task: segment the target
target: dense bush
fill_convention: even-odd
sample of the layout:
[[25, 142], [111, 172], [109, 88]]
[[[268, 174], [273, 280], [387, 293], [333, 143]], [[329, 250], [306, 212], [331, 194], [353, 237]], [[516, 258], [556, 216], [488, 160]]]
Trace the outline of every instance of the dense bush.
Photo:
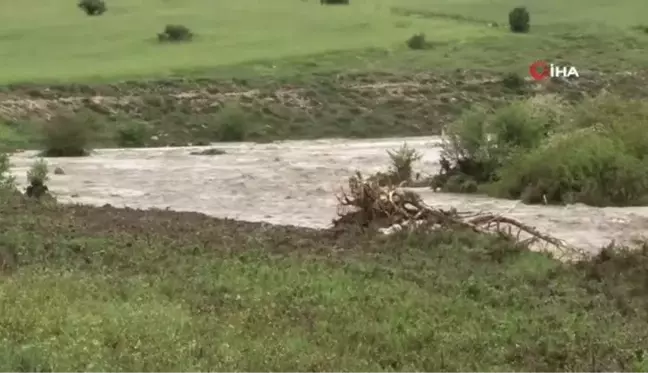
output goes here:
[[48, 157], [75, 157], [88, 155], [90, 150], [90, 135], [93, 125], [91, 116], [70, 114], [71, 115], [60, 115], [43, 124], [42, 142], [43, 150], [42, 155]]
[[491, 113], [481, 110], [473, 110], [447, 129], [448, 137], [443, 146], [441, 165], [443, 170], [434, 178], [434, 186], [455, 192], [484, 192], [497, 197], [521, 199], [529, 203], [567, 203], [580, 202], [592, 205], [632, 205], [648, 203], [648, 134], [644, 125], [648, 120], [648, 104], [638, 101], [625, 100], [612, 96], [604, 95], [589, 99], [570, 109], [552, 96], [538, 96], [530, 100], [517, 102]]
[[426, 40], [425, 34], [421, 33], [411, 36], [406, 42], [407, 46], [411, 49], [416, 50], [420, 50], [428, 48], [429, 44]]
[[648, 164], [630, 153], [623, 142], [604, 131], [588, 128], [553, 136], [546, 144], [515, 159], [500, 170], [500, 180], [491, 186], [492, 194], [500, 197], [520, 199], [527, 203], [574, 203], [579, 202], [599, 206], [645, 204], [648, 200]]
[[320, 4], [323, 5], [349, 5], [351, 1], [347, 0], [320, 0]]
[[164, 31], [158, 34], [158, 40], [162, 42], [176, 42], [189, 41], [193, 39], [193, 34], [190, 29], [183, 25], [166, 25]]
[[234, 104], [227, 104], [221, 108], [217, 115], [216, 122], [217, 126], [216, 133], [216, 139], [223, 142], [239, 142], [247, 139], [248, 133], [253, 124], [252, 122], [254, 119], [242, 106]]
[[[433, 179], [433, 186], [453, 192], [463, 192], [467, 190], [475, 190], [474, 185], [488, 183], [497, 180], [496, 171], [518, 152], [524, 152], [536, 147], [554, 130], [563, 116], [564, 105], [554, 96], [539, 96], [525, 101], [518, 101], [499, 109], [492, 113], [482, 108], [477, 108], [465, 114], [458, 120], [446, 128], [446, 138], [443, 145], [441, 162], [442, 172]], [[463, 181], [469, 182], [469, 187], [463, 186]], [[462, 183], [456, 184], [459, 179]], [[457, 185], [459, 189], [452, 188]], [[453, 182], [447, 182], [452, 178]]]
[[517, 7], [510, 11], [509, 16], [509, 21], [510, 31], [517, 33], [528, 33], [530, 30], [530, 15], [528, 11], [525, 7]]
[[105, 2], [102, 0], [82, 0], [78, 3], [78, 7], [82, 9], [85, 13], [91, 16], [96, 16], [101, 15], [106, 12], [107, 8]]
[[150, 137], [151, 130], [150, 127], [147, 123], [139, 121], [135, 121], [133, 122], [128, 122], [122, 123], [117, 127], [116, 136], [116, 142], [118, 146], [126, 148], [131, 147], [145, 147]]

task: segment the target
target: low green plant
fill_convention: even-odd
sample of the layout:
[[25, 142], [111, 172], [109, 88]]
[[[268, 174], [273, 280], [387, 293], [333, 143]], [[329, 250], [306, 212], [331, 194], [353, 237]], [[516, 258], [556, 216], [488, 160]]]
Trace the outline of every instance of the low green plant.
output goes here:
[[128, 121], [118, 124], [116, 132], [116, 142], [118, 146], [126, 148], [139, 147], [145, 147], [151, 135], [151, 128], [146, 122], [138, 121]]
[[47, 162], [41, 158], [34, 162], [31, 166], [27, 173], [27, 180], [29, 185], [26, 190], [26, 195], [29, 197], [33, 197], [39, 199], [44, 196], [48, 193], [48, 188], [46, 184], [49, 179], [49, 170]]
[[165, 26], [164, 32], [158, 34], [158, 40], [161, 42], [185, 42], [193, 40], [194, 35], [189, 28], [183, 25], [170, 24]]
[[218, 126], [217, 135], [217, 140], [224, 142], [236, 142], [245, 141], [248, 135], [248, 130], [254, 125], [250, 122], [254, 120], [251, 115], [246, 112], [244, 108], [239, 105], [233, 104], [227, 104], [217, 113], [217, 117], [216, 121]]
[[320, 0], [320, 4], [323, 5], [348, 5], [350, 4], [350, 0]]
[[78, 7], [84, 11], [87, 15], [92, 16], [98, 16], [104, 14], [107, 10], [107, 6], [103, 0], [82, 0], [78, 3]]
[[503, 78], [502, 83], [505, 87], [511, 90], [518, 92], [522, 91], [526, 84], [524, 78], [520, 74], [514, 73], [509, 73]]
[[411, 181], [413, 176], [413, 164], [421, 160], [423, 155], [415, 149], [408, 146], [406, 142], [397, 150], [388, 150], [387, 152], [391, 163], [389, 172], [393, 177], [397, 183]]
[[7, 153], [0, 153], [0, 189], [10, 189], [15, 187], [15, 177], [11, 173], [11, 167], [10, 158]]
[[406, 41], [407, 46], [411, 49], [416, 50], [420, 50], [428, 48], [429, 46], [428, 42], [426, 41], [426, 37], [424, 33], [420, 33], [412, 36]]
[[499, 180], [489, 187], [491, 194], [499, 197], [521, 199], [528, 203], [574, 203], [579, 202], [597, 206], [624, 205], [641, 205], [648, 202], [648, 162], [632, 155], [623, 141], [595, 128], [586, 128], [567, 133], [554, 135], [544, 145], [519, 156], [498, 170]]
[[49, 179], [49, 169], [48, 164], [43, 158], [39, 158], [39, 159], [35, 161], [27, 172], [27, 180], [29, 184], [46, 184]]

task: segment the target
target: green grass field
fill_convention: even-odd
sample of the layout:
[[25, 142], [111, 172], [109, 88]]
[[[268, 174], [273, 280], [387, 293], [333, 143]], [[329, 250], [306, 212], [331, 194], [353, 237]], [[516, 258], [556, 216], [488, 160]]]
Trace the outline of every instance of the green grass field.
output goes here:
[[[631, 28], [643, 23], [640, 1], [621, 0], [615, 4], [580, 0], [571, 2], [551, 1], [527, 5], [532, 15], [532, 32], [528, 35], [512, 35], [507, 28], [507, 12], [521, 2], [508, 0], [435, 1], [409, 0], [354, 0], [351, 6], [323, 7], [317, 1], [281, 0], [266, 2], [255, 0], [226, 0], [215, 3], [204, 0], [145, 0], [135, 3], [124, 0], [109, 0], [107, 13], [100, 17], [89, 17], [79, 10], [73, 1], [60, 3], [26, 0], [19, 3], [3, 0], [0, 4], [0, 57], [3, 62], [0, 82], [63, 81], [122, 78], [140, 76], [153, 78], [168, 74], [243, 71], [249, 75], [268, 74], [290, 74], [314, 70], [400, 68], [436, 69], [462, 67], [523, 68], [536, 59], [562, 58], [589, 69], [630, 66], [645, 62], [639, 47], [648, 45], [648, 36]], [[185, 24], [198, 36], [194, 42], [183, 45], [159, 45], [155, 36], [167, 24]], [[437, 48], [419, 53], [407, 51], [404, 42], [409, 36], [422, 31]], [[500, 23], [498, 28], [487, 27], [490, 22]]]
[[648, 332], [644, 326], [647, 315], [646, 283], [648, 255], [617, 255], [571, 266], [497, 240], [461, 233], [384, 237], [350, 233], [336, 237], [330, 233], [219, 220], [188, 213], [127, 211], [115, 209], [4, 203], [0, 206], [2, 277], [0, 291], [0, 370], [5, 371], [360, 371], [591, 371], [648, 370], [645, 342]]

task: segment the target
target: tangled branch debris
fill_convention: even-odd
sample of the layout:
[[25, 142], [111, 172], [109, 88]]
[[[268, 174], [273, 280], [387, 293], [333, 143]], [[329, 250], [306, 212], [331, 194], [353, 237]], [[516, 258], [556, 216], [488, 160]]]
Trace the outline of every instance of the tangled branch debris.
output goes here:
[[561, 240], [541, 232], [530, 226], [508, 217], [487, 213], [458, 212], [456, 209], [444, 210], [427, 205], [417, 193], [392, 186], [381, 186], [375, 181], [365, 179], [359, 172], [349, 179], [348, 189], [342, 188], [337, 196], [338, 202], [338, 218], [333, 221], [334, 227], [341, 227], [350, 225], [377, 228], [384, 234], [389, 234], [406, 229], [467, 229], [478, 233], [498, 235], [539, 251], [548, 251], [565, 257], [574, 258], [574, 254], [581, 256], [582, 251], [567, 244]]

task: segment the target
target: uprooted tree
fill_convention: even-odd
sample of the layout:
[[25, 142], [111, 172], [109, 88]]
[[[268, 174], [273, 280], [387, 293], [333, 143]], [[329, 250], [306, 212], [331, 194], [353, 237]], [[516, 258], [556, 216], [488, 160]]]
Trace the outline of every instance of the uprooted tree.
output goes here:
[[496, 235], [539, 250], [549, 251], [567, 258], [574, 258], [582, 254], [580, 250], [570, 246], [561, 240], [541, 232], [534, 228], [509, 217], [487, 213], [460, 212], [454, 209], [446, 210], [427, 205], [417, 193], [392, 186], [381, 186], [378, 182], [365, 179], [359, 172], [348, 180], [348, 188], [342, 188], [337, 196], [338, 202], [338, 218], [333, 221], [334, 228], [342, 229], [348, 226], [359, 226], [380, 229], [386, 234], [405, 229], [467, 229], [478, 233]]

